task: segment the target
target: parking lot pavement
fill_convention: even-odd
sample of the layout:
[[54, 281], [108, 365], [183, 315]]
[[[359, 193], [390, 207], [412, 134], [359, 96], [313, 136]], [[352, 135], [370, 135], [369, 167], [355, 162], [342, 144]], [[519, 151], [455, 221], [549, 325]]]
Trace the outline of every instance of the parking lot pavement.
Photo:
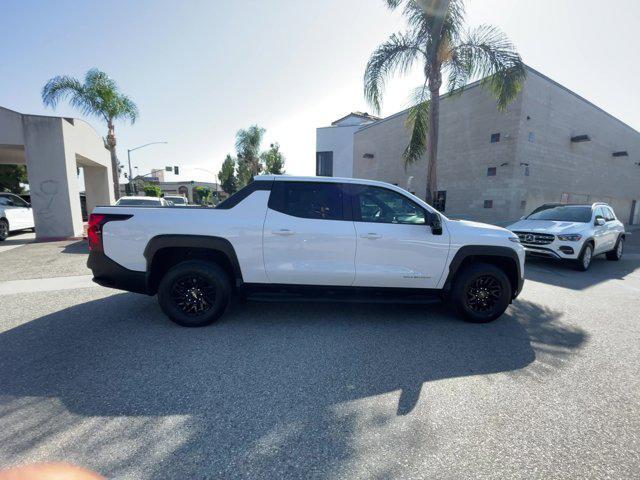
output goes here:
[[10, 236], [5, 240], [0, 243], [0, 253], [5, 252], [24, 245], [30, 243], [35, 240], [35, 233], [31, 232], [19, 232]]
[[[183, 329], [165, 320], [154, 298], [95, 287], [0, 294], [0, 467], [26, 461], [65, 460], [91, 468], [111, 478], [636, 478], [640, 465], [640, 242], [633, 239], [622, 262], [595, 261], [587, 274], [550, 262], [528, 262], [525, 289], [503, 317], [488, 325], [461, 323], [443, 306], [340, 305], [320, 304], [247, 304], [234, 307], [221, 322], [203, 329]], [[32, 261], [53, 266], [53, 277], [85, 276], [79, 245], [32, 244], [0, 254], [0, 263], [21, 251], [22, 263], [12, 259], [13, 277], [37, 279]]]

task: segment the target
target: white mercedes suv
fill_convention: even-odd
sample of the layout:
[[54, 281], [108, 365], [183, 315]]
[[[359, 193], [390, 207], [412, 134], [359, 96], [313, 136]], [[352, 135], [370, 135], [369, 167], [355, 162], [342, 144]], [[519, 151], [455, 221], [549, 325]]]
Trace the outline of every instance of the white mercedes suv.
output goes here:
[[578, 270], [587, 271], [594, 255], [605, 254], [608, 260], [619, 260], [622, 256], [625, 237], [625, 229], [623, 223], [618, 220], [610, 206], [604, 203], [595, 203], [591, 205], [567, 204], [545, 204], [537, 208], [529, 215], [506, 228], [517, 234], [528, 255], [575, 261]]

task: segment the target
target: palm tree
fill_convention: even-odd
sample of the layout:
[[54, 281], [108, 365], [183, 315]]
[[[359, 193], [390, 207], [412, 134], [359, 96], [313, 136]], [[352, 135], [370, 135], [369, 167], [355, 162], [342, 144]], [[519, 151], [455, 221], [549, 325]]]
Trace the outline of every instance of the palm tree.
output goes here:
[[254, 176], [260, 174], [262, 170], [260, 154], [260, 146], [266, 129], [253, 125], [246, 129], [239, 130], [236, 135], [236, 146], [238, 162], [238, 176], [239, 186], [242, 187], [251, 182]]
[[83, 84], [74, 77], [66, 76], [57, 76], [50, 79], [42, 89], [42, 100], [45, 105], [55, 108], [60, 100], [68, 98], [70, 105], [80, 110], [83, 115], [101, 117], [107, 124], [108, 130], [106, 146], [110, 150], [115, 198], [119, 198], [119, 166], [116, 151], [116, 142], [114, 121], [120, 119], [128, 119], [133, 124], [139, 116], [138, 108], [130, 98], [120, 92], [115, 81], [105, 73], [93, 67], [86, 73]]
[[379, 113], [386, 80], [397, 72], [405, 73], [419, 62], [424, 74], [424, 82], [413, 94], [413, 106], [409, 109], [406, 125], [411, 131], [410, 141], [403, 154], [405, 165], [418, 161], [428, 149], [426, 201], [432, 203], [437, 197], [437, 155], [440, 91], [443, 81], [443, 74], [447, 75], [447, 91], [458, 95], [472, 79], [481, 78], [482, 85], [487, 86], [496, 98], [498, 108], [503, 111], [520, 91], [526, 74], [525, 67], [520, 56], [506, 36], [494, 26], [482, 25], [474, 29], [464, 30], [464, 4], [462, 0], [384, 0], [390, 9], [402, 8], [409, 27], [407, 32], [394, 34], [374, 51], [369, 60], [364, 74], [364, 91], [367, 101]]

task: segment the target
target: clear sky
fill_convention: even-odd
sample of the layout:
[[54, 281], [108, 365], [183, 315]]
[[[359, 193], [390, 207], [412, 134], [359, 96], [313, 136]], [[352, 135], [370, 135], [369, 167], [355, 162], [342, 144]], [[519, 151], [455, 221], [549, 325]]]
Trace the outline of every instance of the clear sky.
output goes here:
[[[362, 96], [362, 77], [369, 53], [392, 32], [403, 29], [403, 18], [386, 10], [382, 0], [154, 1], [62, 1], [0, 0], [0, 105], [25, 113], [79, 116], [68, 105], [60, 105], [55, 112], [42, 106], [39, 92], [47, 79], [59, 73], [82, 77], [88, 69], [95, 66], [108, 72], [137, 103], [142, 116], [135, 125], [117, 124], [120, 160], [126, 162], [126, 149], [159, 139], [170, 143], [137, 151], [131, 156], [141, 173], [167, 165], [181, 165], [181, 179], [213, 180], [212, 175], [198, 168], [217, 172], [226, 153], [234, 151], [235, 131], [255, 123], [267, 129], [264, 147], [277, 140], [287, 159], [287, 173], [314, 174], [316, 129], [353, 110], [370, 111]], [[525, 62], [640, 130], [640, 97], [637, 82], [640, 77], [639, 4], [636, 0], [469, 0], [467, 6], [469, 25], [488, 23], [500, 26], [516, 45]], [[419, 83], [418, 75], [390, 82], [382, 114], [387, 115], [406, 107], [408, 91]], [[88, 119], [104, 136], [106, 127], [96, 119]]]

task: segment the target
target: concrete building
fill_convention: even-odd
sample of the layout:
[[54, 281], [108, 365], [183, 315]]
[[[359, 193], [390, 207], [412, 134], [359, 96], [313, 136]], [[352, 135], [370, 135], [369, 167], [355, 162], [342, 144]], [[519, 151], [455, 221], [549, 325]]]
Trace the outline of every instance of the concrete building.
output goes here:
[[[446, 215], [455, 218], [466, 218], [494, 223], [504, 223], [518, 218], [545, 202], [584, 202], [605, 201], [611, 204], [623, 223], [640, 224], [640, 133], [578, 95], [529, 67], [528, 74], [521, 93], [505, 112], [497, 111], [495, 98], [476, 81], [460, 96], [443, 96], [441, 103], [438, 163], [437, 169], [440, 206]], [[407, 110], [357, 127], [353, 133], [353, 152], [351, 156], [340, 154], [340, 161], [352, 165], [353, 177], [374, 179], [396, 184], [424, 198], [426, 191], [426, 157], [405, 169], [402, 154], [409, 140], [409, 132], [405, 126]], [[333, 148], [318, 136], [318, 151], [330, 152]], [[344, 140], [334, 148], [343, 149]], [[348, 167], [341, 167], [341, 171], [348, 171]]]
[[77, 175], [77, 167], [83, 167], [87, 208], [90, 212], [98, 204], [112, 204], [114, 199], [110, 156], [102, 138], [89, 124], [80, 119], [22, 114], [0, 106], [0, 164], [26, 164], [37, 239], [77, 237], [83, 234], [83, 224]]
[[316, 130], [316, 175], [322, 176], [353, 177], [353, 157], [354, 133], [362, 127], [380, 119], [367, 113], [353, 112], [335, 121], [328, 127], [321, 127]]

